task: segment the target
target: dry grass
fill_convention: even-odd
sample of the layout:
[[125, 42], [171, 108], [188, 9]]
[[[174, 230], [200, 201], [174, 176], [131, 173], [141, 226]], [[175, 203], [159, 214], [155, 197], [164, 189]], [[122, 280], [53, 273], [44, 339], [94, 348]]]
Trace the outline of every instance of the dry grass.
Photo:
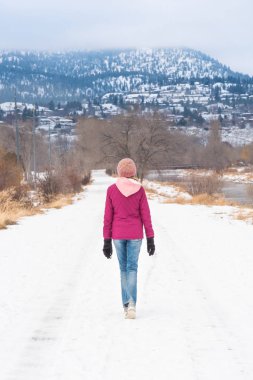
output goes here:
[[240, 210], [234, 213], [233, 217], [237, 220], [245, 221], [246, 222], [251, 222], [249, 223], [253, 224], [253, 210], [246, 208], [245, 209], [241, 208]]
[[[170, 197], [166, 194], [153, 188], [145, 188], [146, 192], [152, 196], [152, 197], [157, 196], [162, 196], [166, 199], [162, 203], [171, 204], [175, 204], [173, 203], [184, 205], [188, 204], [189, 205], [201, 205], [214, 206], [212, 205], [221, 206], [237, 206], [238, 204], [234, 202], [228, 200], [224, 198], [223, 194], [209, 194], [205, 193], [194, 195], [188, 199], [182, 196]], [[161, 182], [155, 181], [162, 185], [173, 186], [177, 191], [181, 192], [185, 192], [184, 186], [179, 186], [176, 184], [169, 182]]]
[[160, 195], [156, 189], [152, 188], [145, 187], [145, 192], [149, 194], [151, 194]]
[[194, 196], [190, 199], [186, 199], [182, 197], [170, 198], [166, 199], [163, 203], [167, 203], [172, 204], [172, 203], [183, 204], [193, 205], [220, 206], [237, 206], [237, 204], [226, 199], [221, 195], [220, 195], [199, 194]]
[[39, 206], [35, 207], [30, 203], [26, 203], [19, 199], [17, 201], [14, 197], [13, 194], [14, 189], [11, 188], [4, 191], [0, 192], [0, 229], [6, 229], [8, 225], [16, 224], [19, 219], [23, 217], [43, 213], [43, 209], [54, 208], [59, 209], [67, 205], [70, 205], [73, 201], [73, 194], [63, 195], [59, 195], [52, 200], [48, 203], [42, 204]]
[[179, 197], [172, 198], [168, 198], [161, 203], [172, 204], [180, 204], [182, 205], [189, 204], [190, 201], [182, 197], [178, 196]]
[[29, 209], [25, 208], [21, 206], [17, 203], [16, 205], [12, 204], [12, 207], [0, 212], [0, 229], [5, 229], [9, 225], [13, 225], [17, 223], [17, 220], [23, 217], [28, 216], [34, 215], [41, 212], [41, 210], [37, 208]]
[[[146, 188], [147, 196], [151, 199], [162, 195], [166, 198], [161, 203], [169, 204], [192, 205], [218, 206], [232, 206], [234, 209], [231, 214], [231, 217], [237, 220], [245, 221], [245, 222], [253, 224], [253, 209], [246, 205], [242, 205], [238, 203], [225, 199], [222, 194], [215, 194], [211, 195], [207, 194], [202, 194], [194, 195], [191, 199], [187, 199], [181, 196], [175, 197], [169, 197], [168, 195], [162, 194], [159, 190], [159, 192], [155, 189]], [[171, 182], [164, 183], [162, 182], [161, 184], [171, 185]]]
[[223, 173], [226, 174], [237, 174], [238, 172], [238, 168], [234, 167], [229, 167], [231, 168], [224, 169]]
[[195, 195], [190, 198], [189, 199], [182, 196], [170, 197], [166, 194], [156, 190], [157, 189], [145, 188], [146, 192], [154, 197], [155, 196], [162, 196], [166, 198], [163, 202], [163, 203], [170, 204], [178, 204], [187, 205], [185, 204], [192, 205], [201, 205], [214, 206], [212, 205], [221, 206], [237, 206], [239, 205], [235, 202], [230, 201], [224, 198], [225, 197], [221, 194], [213, 194], [211, 195], [206, 193]]
[[205, 193], [206, 194], [200, 194], [193, 196], [193, 197], [190, 201], [191, 204], [197, 204], [211, 206], [215, 205], [218, 206], [234, 206], [238, 205], [234, 202], [225, 199], [223, 195], [217, 194], [210, 195]]
[[11, 187], [7, 189], [0, 192], [0, 229], [4, 229], [9, 224], [15, 224], [17, 220], [21, 217], [33, 214], [34, 212], [31, 202], [25, 196], [23, 191], [19, 189]]
[[[79, 187], [75, 191], [75, 186], [72, 186], [72, 191], [69, 191], [63, 194], [59, 193], [51, 196], [47, 199], [39, 192], [31, 192], [29, 187], [25, 186], [21, 186], [15, 187], [8, 188], [0, 192], [0, 229], [5, 229], [9, 225], [16, 224], [18, 220], [22, 217], [43, 213], [45, 209], [59, 209], [73, 203], [74, 196], [79, 192]], [[93, 182], [90, 178], [90, 173], [82, 179], [85, 181], [85, 186], [86, 186]]]
[[45, 204], [44, 207], [48, 209], [51, 208], [59, 209], [68, 205], [71, 205], [73, 202], [73, 198], [74, 194], [62, 195], [60, 194], [54, 199], [50, 202]]

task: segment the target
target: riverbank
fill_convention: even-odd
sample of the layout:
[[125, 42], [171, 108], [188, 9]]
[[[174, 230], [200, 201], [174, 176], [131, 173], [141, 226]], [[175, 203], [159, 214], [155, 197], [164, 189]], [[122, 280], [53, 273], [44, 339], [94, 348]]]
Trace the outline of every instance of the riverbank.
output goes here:
[[144, 180], [143, 184], [148, 195], [148, 198], [159, 201], [161, 203], [169, 204], [192, 205], [213, 206], [217, 206], [221, 207], [215, 211], [228, 216], [233, 219], [244, 221], [248, 224], [253, 224], [253, 205], [251, 206], [247, 204], [242, 204], [233, 200], [225, 198], [222, 193], [210, 194], [202, 194], [192, 195], [187, 192], [182, 182], [177, 183], [156, 181]]
[[[238, 167], [228, 169], [219, 174], [220, 184], [221, 182], [220, 191], [220, 197], [225, 198], [226, 202], [230, 204], [233, 203], [241, 205], [247, 205], [249, 206], [253, 204], [253, 167]], [[201, 178], [202, 177], [211, 176], [215, 173], [211, 170], [197, 169], [174, 169], [172, 170], [152, 171], [151, 170], [147, 176], [147, 180], [157, 182], [164, 185], [172, 185], [172, 187], [180, 188], [183, 192], [187, 184], [190, 181], [192, 176]]]
[[[202, 176], [210, 175], [214, 171], [205, 169], [170, 169], [168, 170], [150, 170], [147, 176], [148, 179], [156, 179], [162, 181], [167, 181], [174, 178], [175, 179], [186, 178], [193, 175]], [[222, 180], [231, 182], [240, 183], [253, 183], [253, 166], [248, 166], [246, 167], [232, 167], [225, 170], [220, 173]]]

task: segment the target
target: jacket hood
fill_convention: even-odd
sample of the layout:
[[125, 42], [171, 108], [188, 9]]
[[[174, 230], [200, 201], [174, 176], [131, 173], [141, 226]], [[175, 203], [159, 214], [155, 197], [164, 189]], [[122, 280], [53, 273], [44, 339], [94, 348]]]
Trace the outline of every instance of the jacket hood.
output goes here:
[[130, 196], [130, 195], [134, 194], [140, 190], [141, 186], [136, 180], [124, 177], [121, 177], [117, 179], [116, 184], [117, 187], [120, 192], [126, 197]]

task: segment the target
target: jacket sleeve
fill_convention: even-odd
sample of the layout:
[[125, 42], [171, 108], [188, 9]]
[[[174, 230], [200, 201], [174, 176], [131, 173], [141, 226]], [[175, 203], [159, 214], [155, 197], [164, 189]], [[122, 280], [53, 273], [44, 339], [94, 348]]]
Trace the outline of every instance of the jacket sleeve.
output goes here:
[[104, 239], [111, 239], [112, 235], [112, 230], [113, 212], [113, 207], [111, 197], [110, 199], [109, 189], [107, 189], [106, 201], [105, 204], [104, 216], [103, 235]]
[[142, 188], [143, 190], [142, 195], [140, 201], [140, 213], [142, 221], [144, 225], [145, 233], [147, 238], [152, 237], [154, 237], [154, 232], [153, 230], [151, 218], [150, 211], [146, 194], [144, 188]]

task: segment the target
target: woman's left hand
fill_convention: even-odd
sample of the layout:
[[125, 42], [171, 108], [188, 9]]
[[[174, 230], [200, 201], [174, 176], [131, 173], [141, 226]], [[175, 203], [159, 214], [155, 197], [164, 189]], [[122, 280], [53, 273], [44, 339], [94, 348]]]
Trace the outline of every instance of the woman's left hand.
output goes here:
[[104, 243], [103, 252], [106, 258], [110, 259], [112, 255], [113, 250], [112, 249], [112, 240], [110, 239], [104, 239]]

